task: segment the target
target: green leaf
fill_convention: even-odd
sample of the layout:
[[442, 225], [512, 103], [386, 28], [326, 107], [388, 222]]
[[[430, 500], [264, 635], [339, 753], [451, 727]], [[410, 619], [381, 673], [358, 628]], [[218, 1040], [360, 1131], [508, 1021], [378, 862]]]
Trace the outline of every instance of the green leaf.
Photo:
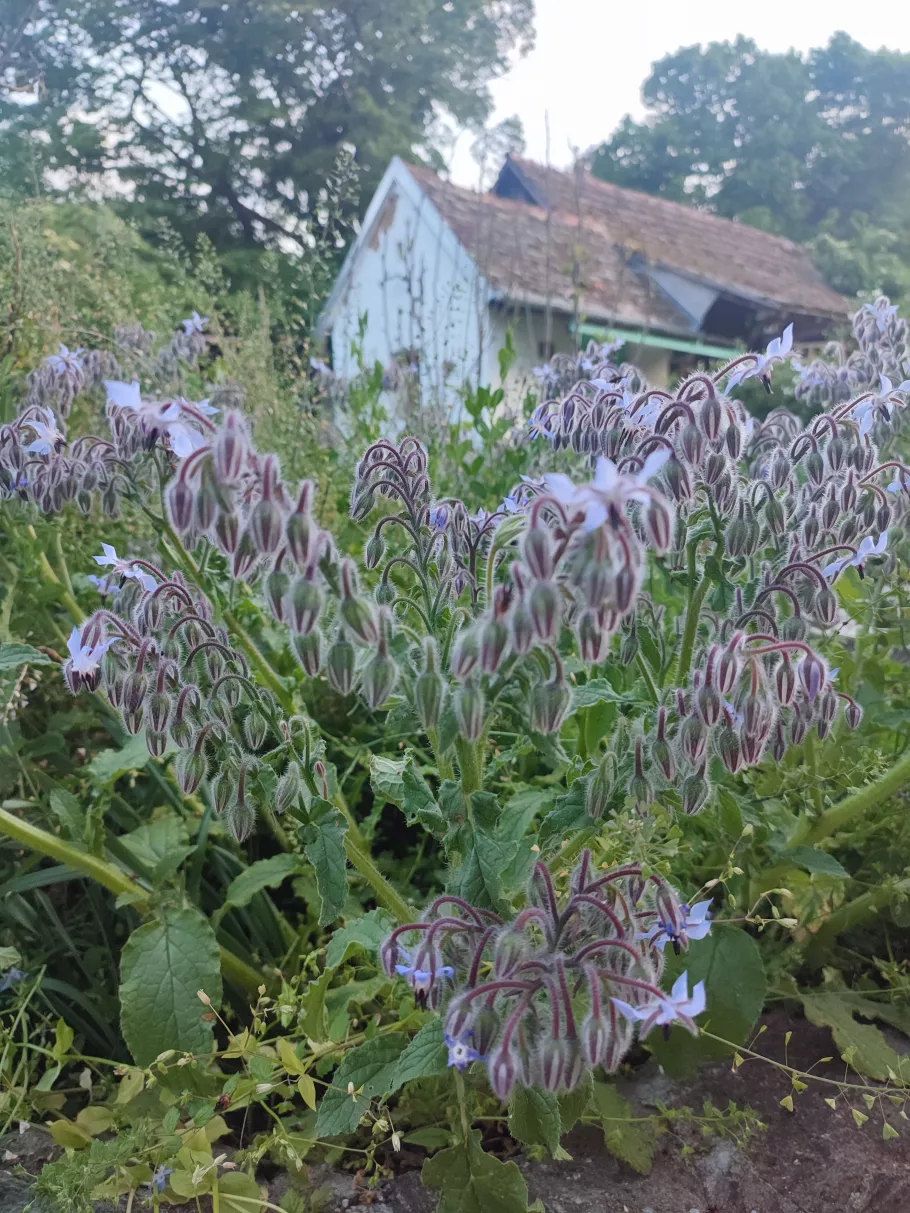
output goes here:
[[544, 810], [551, 807], [555, 798], [553, 790], [528, 787], [521, 790], [511, 797], [502, 810], [496, 832], [501, 841], [519, 841], [524, 838], [535, 819]]
[[477, 907], [503, 911], [505, 905], [502, 890], [502, 874], [513, 858], [519, 845], [514, 842], [502, 842], [476, 828], [473, 832], [473, 844], [460, 867], [453, 875], [458, 894]]
[[21, 962], [21, 954], [13, 947], [0, 947], [0, 972], [4, 972], [11, 968], [17, 968]]
[[567, 794], [557, 798], [556, 806], [542, 821], [538, 834], [538, 844], [542, 851], [583, 828], [594, 825], [585, 808], [585, 779], [577, 779]]
[[429, 1127], [407, 1134], [403, 1139], [405, 1143], [418, 1145], [426, 1149], [436, 1150], [449, 1145], [451, 1141], [452, 1135], [450, 1131], [439, 1127]]
[[187, 852], [188, 836], [184, 822], [173, 813], [145, 823], [127, 834], [120, 836], [119, 841], [141, 866], [155, 870], [162, 861], [170, 861], [180, 851], [180, 859], [184, 858]]
[[528, 1213], [527, 1184], [515, 1161], [504, 1163], [482, 1150], [480, 1131], [472, 1130], [468, 1141], [442, 1151], [424, 1162], [422, 1180], [425, 1188], [441, 1191], [437, 1213]]
[[338, 917], [347, 899], [346, 855], [344, 846], [345, 820], [329, 802], [315, 799], [310, 807], [312, 817], [318, 816], [318, 821], [302, 828], [301, 834], [305, 844], [305, 853], [314, 870], [321, 904], [319, 922], [321, 926], [328, 925]]
[[870, 1018], [877, 1008], [867, 1009], [860, 1004], [873, 1002], [862, 998], [859, 1002], [847, 992], [801, 993], [806, 1016], [814, 1025], [830, 1027], [835, 1041], [842, 1054], [849, 1051], [851, 1065], [862, 1075], [886, 1082], [892, 1073], [902, 1077], [905, 1081], [910, 1078], [910, 1059], [901, 1056], [886, 1040], [879, 1028], [871, 1024], [859, 1023], [854, 1016], [858, 1012]]
[[602, 702], [611, 702], [625, 704], [629, 703], [629, 696], [616, 691], [610, 683], [604, 678], [589, 679], [584, 685], [574, 687], [572, 695], [572, 710], [574, 711], [580, 708], [587, 708]]
[[373, 791], [376, 796], [399, 807], [403, 805], [405, 792], [404, 773], [408, 758], [396, 759], [374, 754], [370, 762], [370, 780]]
[[49, 656], [27, 644], [21, 643], [0, 644], [0, 672], [16, 669], [24, 665], [47, 665], [52, 664], [52, 660]]
[[213, 1048], [212, 1026], [201, 1018], [206, 1008], [197, 996], [197, 990], [203, 989], [216, 1007], [221, 1003], [220, 953], [212, 927], [206, 918], [194, 909], [167, 910], [160, 921], [148, 923], [133, 931], [122, 951], [120, 996], [122, 1031], [136, 1064], [147, 1067], [162, 1052], [168, 1049], [204, 1053]]
[[377, 959], [382, 943], [394, 927], [394, 920], [383, 909], [374, 909], [357, 919], [334, 931], [333, 935], [326, 948], [325, 963], [328, 968], [336, 968], [352, 955], [360, 950]]
[[[682, 971], [688, 971], [690, 992], [698, 981], [704, 980], [706, 989], [707, 1009], [698, 1020], [698, 1024], [735, 1045], [743, 1043], [762, 1009], [766, 990], [765, 976], [760, 952], [754, 939], [741, 929], [715, 925], [707, 938], [691, 944], [688, 952], [678, 957], [670, 955], [661, 982], [663, 988], [669, 988]], [[702, 1061], [728, 1056], [732, 1049], [702, 1036], [694, 1037], [678, 1025], [674, 1025], [667, 1040], [654, 1031], [644, 1042], [671, 1078], [693, 1077]]]
[[442, 1022], [438, 1017], [434, 1017], [420, 1029], [418, 1033], [413, 1037], [399, 1058], [391, 1091], [396, 1091], [413, 1079], [444, 1076], [448, 1071], [448, 1049], [445, 1043]]
[[592, 1076], [588, 1072], [580, 1084], [572, 1091], [559, 1096], [560, 1119], [563, 1133], [568, 1133], [585, 1113], [590, 1102], [593, 1088]]
[[88, 771], [99, 784], [110, 784], [125, 773], [144, 768], [148, 763], [150, 756], [143, 735], [139, 734], [130, 738], [123, 748], [119, 750], [108, 749], [99, 753], [88, 766]]
[[71, 840], [80, 842], [84, 840], [85, 828], [85, 814], [82, 807], [76, 797], [67, 790], [58, 787], [53, 789], [50, 795], [50, 807], [68, 836]]
[[561, 1122], [559, 1102], [555, 1094], [533, 1088], [517, 1087], [511, 1099], [508, 1123], [510, 1132], [514, 1138], [528, 1146], [545, 1146], [553, 1156], [558, 1151], [561, 1132]]
[[253, 1178], [244, 1171], [239, 1170], [219, 1174], [218, 1179], [219, 1208], [221, 1213], [257, 1213], [261, 1206], [261, 1196], [259, 1186]]
[[625, 1162], [641, 1174], [646, 1175], [650, 1172], [657, 1138], [657, 1131], [653, 1121], [649, 1119], [631, 1120], [632, 1111], [629, 1103], [613, 1084], [595, 1082], [593, 1092], [595, 1105], [603, 1125], [605, 1146], [614, 1156]]
[[327, 1039], [326, 1028], [326, 998], [328, 987], [335, 973], [328, 968], [317, 980], [310, 982], [300, 999], [300, 1007], [302, 1014], [301, 1028], [306, 1037], [320, 1043]]
[[[352, 1132], [356, 1128], [369, 1105], [371, 1099], [388, 1093], [393, 1089], [399, 1058], [407, 1044], [405, 1036], [398, 1034], [378, 1036], [366, 1042], [345, 1056], [319, 1106], [315, 1136], [336, 1136]], [[348, 1093], [348, 1083], [352, 1083], [357, 1096]]]
[[785, 852], [781, 858], [792, 861], [807, 869], [812, 874], [819, 874], [846, 879], [850, 879], [850, 874], [835, 857], [821, 850], [806, 846], [797, 846]]
[[52, 1051], [52, 1056], [57, 1061], [63, 1061], [70, 1049], [74, 1040], [74, 1030], [60, 1017], [57, 1022], [55, 1034], [55, 1039]]
[[300, 870], [300, 860], [295, 854], [281, 853], [267, 859], [256, 861], [238, 875], [230, 884], [225, 895], [225, 906], [241, 907], [247, 905], [257, 893], [268, 887], [276, 888], [286, 879]]

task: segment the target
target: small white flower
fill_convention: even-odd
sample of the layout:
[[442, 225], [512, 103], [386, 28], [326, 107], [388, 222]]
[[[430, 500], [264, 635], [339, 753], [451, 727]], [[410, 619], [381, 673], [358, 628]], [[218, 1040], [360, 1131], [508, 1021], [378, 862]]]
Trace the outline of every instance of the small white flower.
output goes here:
[[784, 359], [791, 353], [793, 342], [793, 323], [786, 327], [781, 336], [772, 340], [768, 345], [764, 354], [757, 356], [755, 362], [752, 366], [740, 365], [734, 368], [727, 380], [727, 390], [747, 379], [758, 376], [766, 377], [773, 363]]
[[27, 453], [49, 455], [53, 453], [59, 445], [65, 444], [65, 438], [57, 426], [55, 416], [50, 408], [37, 410], [44, 416], [45, 421], [29, 420], [23, 423], [25, 427], [30, 428], [36, 433], [36, 439], [25, 448]]
[[157, 586], [157, 581], [150, 573], [138, 567], [131, 560], [119, 558], [114, 547], [106, 543], [102, 543], [103, 555], [94, 557], [96, 563], [103, 567], [110, 567], [115, 575], [123, 578], [136, 580], [146, 591], [153, 591]]
[[867, 535], [861, 542], [854, 555], [848, 555], [829, 564], [822, 571], [823, 575], [833, 579], [846, 567], [861, 567], [870, 556], [883, 554], [887, 547], [888, 539], [888, 530], [882, 531], [877, 542]]
[[190, 336], [196, 334], [201, 334], [209, 321], [209, 318], [200, 316], [198, 312], [194, 310], [189, 318], [185, 319], [180, 322], [184, 330], [185, 335]]

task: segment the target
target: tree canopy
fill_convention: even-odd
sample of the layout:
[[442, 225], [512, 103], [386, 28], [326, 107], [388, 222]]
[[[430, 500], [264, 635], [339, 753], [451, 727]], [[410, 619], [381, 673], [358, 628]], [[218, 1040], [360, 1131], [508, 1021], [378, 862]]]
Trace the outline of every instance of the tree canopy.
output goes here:
[[727, 217], [736, 217], [799, 240], [810, 240], [823, 231], [840, 240], [852, 240], [857, 215], [888, 231], [907, 224], [907, 198], [910, 187], [910, 55], [885, 50], [871, 51], [839, 32], [824, 46], [806, 54], [766, 52], [749, 39], [683, 48], [656, 63], [642, 90], [649, 113], [640, 123], [627, 116], [613, 135], [594, 152], [592, 168], [603, 179], [677, 200], [694, 202]]
[[165, 216], [176, 226], [203, 232], [219, 247], [301, 240], [342, 148], [352, 155], [367, 195], [394, 153], [434, 155], [444, 121], [480, 126], [490, 110], [489, 82], [505, 69], [510, 52], [530, 46], [534, 0], [239, 0], [32, 0], [0, 0], [0, 141], [6, 178], [43, 184], [62, 191], [128, 197], [135, 217]]

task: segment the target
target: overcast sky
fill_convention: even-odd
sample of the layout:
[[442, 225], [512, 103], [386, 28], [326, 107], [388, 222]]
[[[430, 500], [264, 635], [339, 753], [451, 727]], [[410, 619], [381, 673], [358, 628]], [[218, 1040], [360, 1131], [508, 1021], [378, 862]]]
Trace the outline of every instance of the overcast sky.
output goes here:
[[[557, 167], [571, 163], [573, 147], [583, 151], [609, 134], [627, 111], [641, 117], [640, 89], [654, 61], [684, 45], [734, 39], [738, 33], [753, 38], [760, 47], [774, 51], [823, 45], [835, 31], [843, 30], [867, 47], [910, 51], [910, 4], [897, 0], [766, 0], [739, 4], [719, 0], [536, 0], [536, 48], [493, 87], [496, 106], [493, 123], [515, 114], [522, 118], [529, 157], [542, 161], [546, 159], [548, 117], [550, 160]], [[450, 163], [455, 181], [476, 186], [479, 169], [470, 154], [471, 135], [462, 135]]]

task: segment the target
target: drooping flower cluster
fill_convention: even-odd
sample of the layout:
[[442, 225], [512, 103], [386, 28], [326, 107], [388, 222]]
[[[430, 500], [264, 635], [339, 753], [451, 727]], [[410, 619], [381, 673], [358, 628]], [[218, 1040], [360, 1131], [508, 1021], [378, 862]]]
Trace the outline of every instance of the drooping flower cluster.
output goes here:
[[665, 881], [633, 864], [599, 873], [586, 850], [571, 876], [565, 901], [560, 905], [549, 869], [538, 861], [529, 882], [527, 906], [510, 921], [455, 896], [441, 896], [430, 906], [425, 920], [397, 928], [382, 947], [385, 971], [405, 977], [422, 1004], [442, 1012], [450, 1065], [463, 1070], [475, 1061], [484, 1063], [493, 1093], [505, 1103], [516, 1086], [539, 1087], [552, 1092], [574, 1089], [594, 1066], [614, 1072], [631, 1046], [635, 1023], [642, 1037], [659, 1025], [667, 1031], [674, 1022], [697, 1034], [694, 1018], [705, 1009], [705, 987], [699, 982], [690, 994], [684, 973], [668, 995], [659, 985], [667, 942], [678, 952], [709, 932], [708, 903], [687, 907]]
[[899, 316], [897, 308], [887, 297], [881, 296], [872, 303], [863, 305], [855, 314], [852, 321], [852, 333], [856, 346], [850, 352], [842, 342], [830, 342], [824, 348], [821, 355], [804, 366], [796, 360], [799, 379], [795, 389], [797, 398], [816, 408], [827, 408], [847, 401], [863, 391], [888, 392], [910, 378], [910, 332], [906, 321]]
[[120, 714], [129, 733], [143, 735], [150, 753], [157, 757], [176, 748], [175, 770], [183, 792], [193, 794], [207, 775], [214, 775], [211, 786], [213, 802], [237, 838], [248, 836], [262, 801], [271, 796], [272, 788], [259, 780], [264, 766], [259, 756], [271, 738], [273, 745], [289, 740], [289, 726], [281, 719], [270, 693], [252, 682], [244, 656], [234, 647], [226, 630], [213, 622], [213, 609], [203, 594], [177, 573], [170, 577], [149, 561], [120, 559], [111, 545], [96, 561], [110, 570], [101, 586], [111, 600], [71, 634], [64, 675], [72, 692], [101, 689]]
[[640, 371], [630, 364], [615, 364], [611, 357], [624, 343], [623, 339], [605, 343], [590, 341], [584, 351], [579, 351], [574, 354], [556, 353], [543, 365], [532, 368], [532, 374], [538, 381], [541, 393], [547, 400], [564, 395], [583, 382], [589, 380], [600, 380], [599, 386], [604, 387], [614, 383], [622, 383], [635, 392], [642, 392], [647, 385]]

